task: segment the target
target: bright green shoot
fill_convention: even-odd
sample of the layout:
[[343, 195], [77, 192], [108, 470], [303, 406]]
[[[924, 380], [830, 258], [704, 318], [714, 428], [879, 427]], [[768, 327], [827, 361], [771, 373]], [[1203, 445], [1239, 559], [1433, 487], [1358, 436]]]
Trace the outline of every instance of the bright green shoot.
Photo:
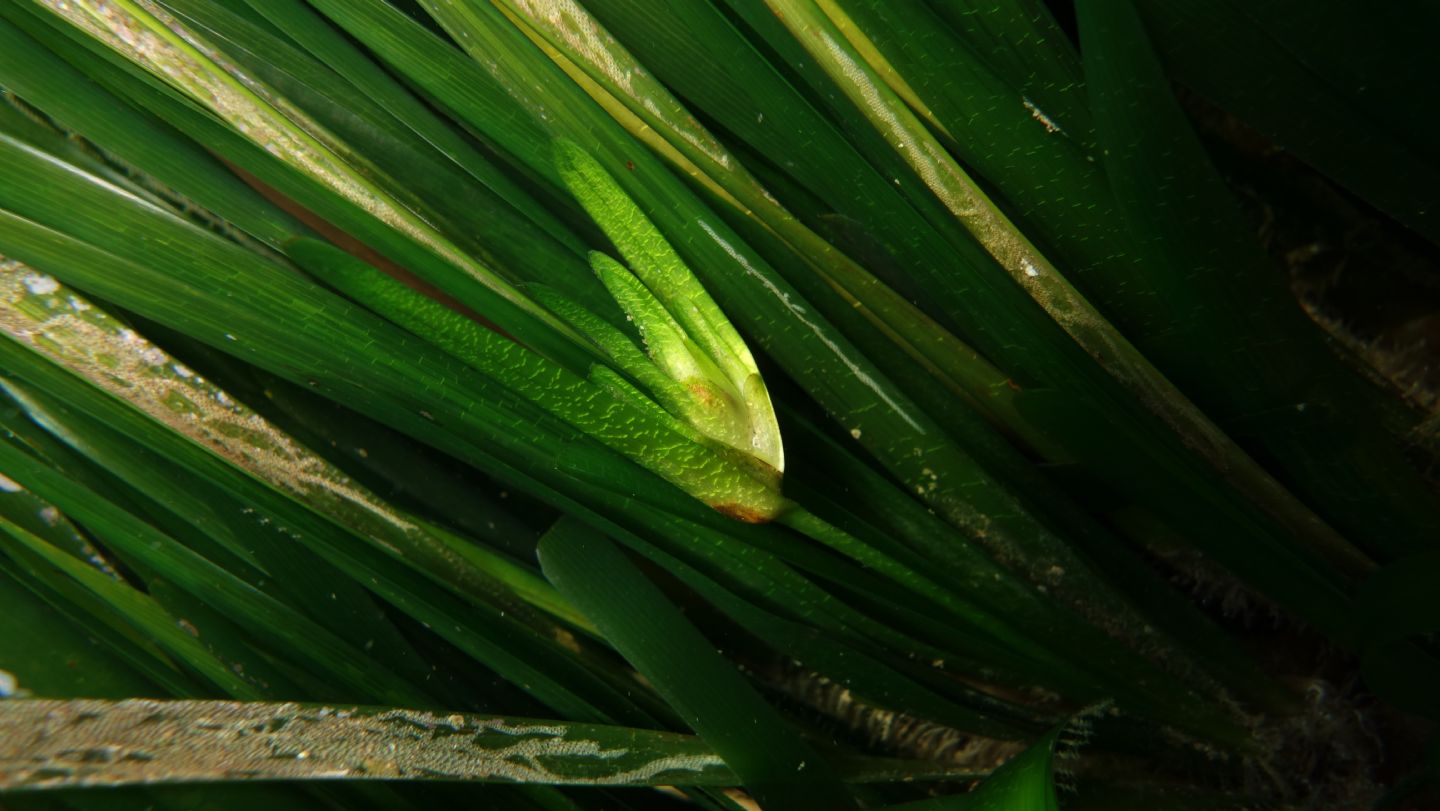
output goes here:
[[[504, 382], [512, 391], [669, 481], [720, 512], [751, 522], [770, 521], [785, 507], [774, 472], [710, 440], [659, 407], [613, 372], [597, 365], [588, 380], [416, 292], [365, 263], [325, 243], [300, 238], [286, 246], [291, 258], [313, 275], [358, 302], [484, 374]], [[650, 379], [639, 374], [650, 361], [619, 331], [577, 304], [541, 289], [536, 296], [563, 317], [597, 337], [600, 346], [623, 360], [616, 363], [649, 388], [662, 390], [668, 404], [682, 395], [662, 386], [671, 380], [650, 367]], [[602, 332], [601, 323], [613, 332]]]
[[[600, 226], [629, 264], [629, 269], [604, 254], [591, 253], [592, 268], [640, 331], [651, 363], [680, 388], [666, 385], [650, 393], [704, 436], [749, 455], [780, 475], [784, 468], [783, 447], [770, 398], [749, 348], [702, 285], [651, 221], [593, 157], [575, 144], [563, 140], [555, 142], [556, 167], [570, 192]], [[613, 341], [591, 333], [590, 337], [623, 366], [626, 362], [615, 354]], [[643, 383], [654, 375], [628, 368]]]

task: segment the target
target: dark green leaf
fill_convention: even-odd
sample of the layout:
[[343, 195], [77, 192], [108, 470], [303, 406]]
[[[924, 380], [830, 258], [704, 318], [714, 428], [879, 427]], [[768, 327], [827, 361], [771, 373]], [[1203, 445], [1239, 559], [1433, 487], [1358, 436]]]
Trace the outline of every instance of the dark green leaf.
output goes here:
[[597, 624], [603, 634], [640, 671], [764, 803], [777, 809], [814, 807], [845, 808], [855, 804], [840, 785], [835, 770], [786, 726], [785, 722], [652, 584], [602, 535], [564, 519], [541, 540], [540, 555], [545, 574]]

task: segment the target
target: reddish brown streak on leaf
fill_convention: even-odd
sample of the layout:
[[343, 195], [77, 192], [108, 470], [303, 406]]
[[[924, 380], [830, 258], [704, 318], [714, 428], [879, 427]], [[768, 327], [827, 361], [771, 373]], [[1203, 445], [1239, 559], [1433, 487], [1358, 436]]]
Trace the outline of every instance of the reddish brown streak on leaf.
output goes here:
[[745, 523], [758, 524], [771, 522], [772, 517], [748, 507], [738, 504], [711, 504], [713, 509], [728, 517]]
[[482, 315], [468, 308], [438, 288], [380, 254], [354, 237], [305, 208], [239, 167], [221, 158], [229, 169], [273, 203], [317, 232], [337, 247], [380, 270], [413, 289], [499, 334], [514, 340], [512, 336], [500, 329]]

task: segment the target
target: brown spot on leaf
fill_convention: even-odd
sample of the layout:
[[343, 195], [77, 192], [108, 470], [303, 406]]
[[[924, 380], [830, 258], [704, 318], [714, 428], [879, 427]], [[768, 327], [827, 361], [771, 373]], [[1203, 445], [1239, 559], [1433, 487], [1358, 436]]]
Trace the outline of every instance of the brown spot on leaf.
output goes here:
[[768, 513], [740, 504], [711, 504], [715, 510], [728, 517], [747, 523], [755, 524], [768, 523], [774, 517]]
[[698, 380], [690, 380], [685, 382], [685, 386], [696, 398], [700, 402], [708, 408], [714, 409], [723, 404], [722, 394], [707, 382]]

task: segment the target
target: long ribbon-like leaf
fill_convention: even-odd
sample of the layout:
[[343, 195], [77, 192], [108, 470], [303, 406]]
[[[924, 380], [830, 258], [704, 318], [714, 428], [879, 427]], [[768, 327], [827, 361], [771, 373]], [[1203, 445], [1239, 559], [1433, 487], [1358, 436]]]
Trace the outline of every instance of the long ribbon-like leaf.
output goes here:
[[564, 520], [541, 540], [540, 557], [547, 576], [597, 622], [604, 635], [642, 672], [764, 803], [779, 809], [821, 806], [838, 810], [855, 806], [839, 782], [836, 770], [788, 727], [785, 722], [687, 620], [607, 539], [575, 522]]
[[491, 781], [569, 785], [730, 785], [736, 778], [715, 753], [694, 737], [647, 730], [415, 710], [264, 702], [128, 700], [33, 700], [0, 701], [0, 791], [197, 782], [268, 780], [394, 780]]

